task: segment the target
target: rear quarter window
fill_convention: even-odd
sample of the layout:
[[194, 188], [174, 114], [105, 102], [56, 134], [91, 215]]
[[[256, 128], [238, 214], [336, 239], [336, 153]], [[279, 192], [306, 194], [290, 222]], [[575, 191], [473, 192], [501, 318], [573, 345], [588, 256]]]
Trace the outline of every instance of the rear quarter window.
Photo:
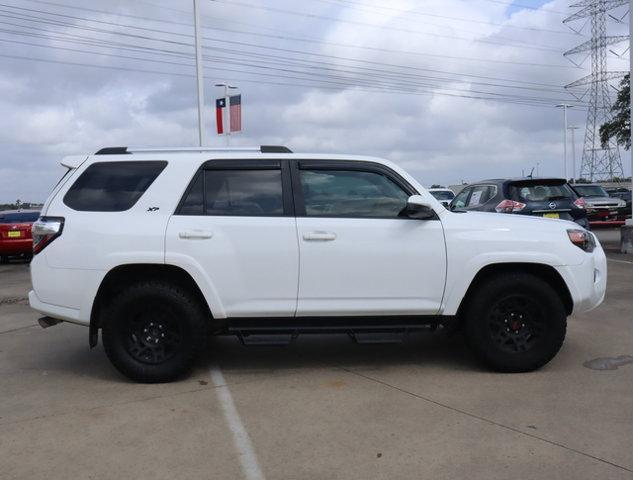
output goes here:
[[69, 207], [75, 210], [82, 211], [109, 212], [124, 211], [132, 208], [166, 166], [168, 162], [162, 161], [139, 161], [131, 162], [126, 161], [122, 162], [101, 162], [92, 164], [84, 171], [70, 188], [64, 197], [64, 203]]

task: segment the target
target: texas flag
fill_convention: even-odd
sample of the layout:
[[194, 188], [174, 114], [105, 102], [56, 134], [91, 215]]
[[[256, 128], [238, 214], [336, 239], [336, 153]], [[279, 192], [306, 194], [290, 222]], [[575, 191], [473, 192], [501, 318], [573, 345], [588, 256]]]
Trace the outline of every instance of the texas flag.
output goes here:
[[[241, 131], [241, 95], [229, 96], [230, 124], [228, 127], [229, 132], [237, 132]], [[216, 98], [216, 117], [217, 133], [221, 135], [225, 133], [226, 128], [224, 118], [224, 110], [226, 107], [226, 97]]]
[[226, 101], [224, 97], [216, 99], [216, 115], [217, 133], [221, 135], [224, 133], [223, 116], [224, 109], [226, 106]]

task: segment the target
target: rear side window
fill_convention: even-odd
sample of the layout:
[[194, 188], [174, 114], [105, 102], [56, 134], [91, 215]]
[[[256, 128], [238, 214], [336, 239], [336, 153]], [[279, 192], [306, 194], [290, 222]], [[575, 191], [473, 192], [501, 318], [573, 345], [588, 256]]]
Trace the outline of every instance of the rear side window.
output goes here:
[[36, 221], [39, 217], [39, 212], [26, 212], [4, 213], [0, 212], [0, 224], [15, 223], [31, 223]]
[[83, 211], [115, 212], [128, 210], [134, 205], [167, 165], [166, 161], [146, 161], [126, 162], [106, 162], [94, 163], [84, 171], [67, 192], [64, 198], [64, 203], [74, 210]]
[[282, 173], [280, 169], [209, 169], [199, 173], [182, 202], [178, 213], [184, 215], [241, 216], [284, 216], [282, 180]]
[[487, 202], [496, 195], [496, 187], [493, 185], [481, 185], [473, 188], [472, 193], [468, 202], [468, 207], [473, 207], [485, 204]]

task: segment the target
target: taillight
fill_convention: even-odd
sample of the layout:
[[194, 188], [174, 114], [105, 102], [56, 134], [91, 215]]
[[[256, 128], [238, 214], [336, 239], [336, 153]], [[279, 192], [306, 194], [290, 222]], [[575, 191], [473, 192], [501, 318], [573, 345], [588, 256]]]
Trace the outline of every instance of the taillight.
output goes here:
[[60, 217], [41, 217], [32, 224], [33, 250], [33, 254], [37, 254], [41, 251], [56, 238], [60, 236], [62, 233], [64, 225], [64, 218]]
[[496, 212], [501, 213], [511, 213], [520, 211], [526, 207], [526, 204], [519, 202], [511, 200], [506, 199], [499, 203], [495, 208]]
[[593, 234], [585, 230], [573, 229], [567, 230], [570, 241], [575, 245], [581, 249], [587, 252], [591, 252], [595, 249], [596, 243]]
[[585, 209], [586, 207], [586, 203], [583, 197], [581, 197], [579, 198], [573, 202], [576, 207], [578, 208]]

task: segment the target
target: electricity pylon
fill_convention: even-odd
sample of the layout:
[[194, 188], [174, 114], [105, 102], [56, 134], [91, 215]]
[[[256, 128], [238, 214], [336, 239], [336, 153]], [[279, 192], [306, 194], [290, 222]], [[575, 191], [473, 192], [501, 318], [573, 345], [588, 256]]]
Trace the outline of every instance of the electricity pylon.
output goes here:
[[623, 177], [623, 169], [619, 150], [616, 142], [611, 140], [603, 147], [600, 140], [599, 127], [612, 119], [611, 109], [612, 105], [609, 89], [609, 81], [624, 76], [629, 71], [607, 71], [607, 46], [629, 40], [629, 35], [607, 36], [606, 31], [607, 12], [618, 7], [629, 4], [629, 0], [584, 0], [573, 4], [571, 8], [581, 8], [576, 13], [563, 20], [564, 24], [584, 18], [590, 18], [591, 24], [591, 39], [565, 52], [564, 56], [568, 58], [573, 55], [585, 52], [591, 57], [591, 74], [565, 86], [578, 98], [571, 89], [587, 85], [589, 89], [582, 96], [589, 92], [589, 104], [580, 173], [581, 177], [592, 180], [611, 180], [615, 177]]

